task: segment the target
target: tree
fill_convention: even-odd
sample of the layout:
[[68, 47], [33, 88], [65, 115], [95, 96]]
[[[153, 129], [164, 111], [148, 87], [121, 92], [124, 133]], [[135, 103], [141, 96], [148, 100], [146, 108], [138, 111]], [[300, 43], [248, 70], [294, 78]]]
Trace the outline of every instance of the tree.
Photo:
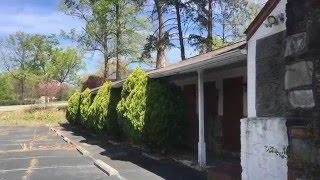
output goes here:
[[197, 24], [197, 27], [201, 35], [197, 34], [191, 34], [189, 37], [189, 43], [202, 53], [205, 52], [209, 52], [213, 50], [213, 31], [214, 23], [213, 25], [214, 20], [213, 11], [215, 8], [215, 1], [217, 0], [192, 0], [188, 2], [190, 9], [192, 9], [191, 13], [191, 17], [193, 17], [193, 21]]
[[28, 72], [29, 74], [29, 66], [28, 66], [31, 62], [31, 54], [29, 50], [30, 47], [28, 43], [28, 40], [31, 36], [22, 32], [17, 32], [17, 33], [9, 35], [6, 39], [2, 41], [1, 46], [1, 53], [2, 65], [4, 66], [5, 70], [9, 72], [12, 76], [12, 77], [18, 81], [19, 81], [19, 98], [21, 103], [23, 103], [24, 99], [25, 91], [25, 84], [27, 77]]
[[52, 58], [50, 63], [48, 63], [48, 79], [53, 79], [59, 81], [60, 83], [67, 82], [72, 82], [76, 81], [77, 78], [78, 80], [77, 74], [80, 70], [84, 68], [83, 58], [83, 54], [75, 49], [71, 48], [62, 49], [60, 48], [55, 48], [52, 52]]
[[156, 69], [161, 68], [166, 66], [166, 55], [165, 50], [169, 47], [174, 45], [170, 43], [170, 35], [169, 31], [171, 30], [166, 30], [166, 23], [171, 20], [170, 19], [166, 20], [164, 19], [165, 13], [165, 5], [166, 5], [164, 0], [154, 0], [153, 3], [154, 3], [154, 7], [152, 13], [152, 22], [156, 24], [155, 29], [156, 29], [153, 33], [153, 34], [148, 37], [142, 53], [141, 59], [149, 59], [152, 57], [152, 53], [156, 50]]
[[0, 75], [0, 105], [5, 105], [14, 104], [16, 100], [16, 95], [13, 88], [12, 82], [10, 82], [9, 77], [5, 74]]
[[[64, 0], [61, 8], [67, 15], [71, 15], [79, 18], [85, 22], [85, 26], [82, 32], [77, 32], [73, 30], [69, 33], [62, 32], [62, 35], [77, 42], [82, 47], [89, 51], [97, 51], [103, 54], [104, 60], [104, 76], [106, 79], [109, 75], [109, 60], [114, 58], [120, 65], [119, 61], [129, 60], [130, 61], [136, 58], [139, 50], [140, 50], [139, 46], [142, 38], [140, 31], [144, 28], [144, 20], [137, 15], [142, 5], [142, 1], [134, 0], [136, 1], [122, 0], [94, 0], [90, 1], [70, 0]], [[117, 78], [119, 78], [119, 74], [117, 69]]]
[[184, 36], [182, 25], [182, 12], [180, 12], [184, 9], [186, 9], [186, 7], [185, 3], [180, 0], [165, 0], [165, 2], [167, 6], [171, 6], [174, 8], [175, 12], [176, 27], [178, 32], [178, 35], [181, 59], [184, 60], [186, 59], [185, 51]]
[[217, 7], [215, 15], [215, 22], [217, 25], [217, 29], [219, 29], [217, 35], [221, 39], [223, 44], [227, 44], [233, 41], [236, 41], [244, 37], [243, 33], [249, 24], [257, 14], [261, 8], [259, 4], [245, 0], [217, 0]]
[[45, 103], [49, 102], [50, 99], [54, 97], [57, 97], [62, 90], [63, 89], [63, 85], [59, 81], [53, 80], [49, 80], [51, 81], [46, 81], [40, 84], [39, 87], [39, 91], [40, 95], [45, 96]]

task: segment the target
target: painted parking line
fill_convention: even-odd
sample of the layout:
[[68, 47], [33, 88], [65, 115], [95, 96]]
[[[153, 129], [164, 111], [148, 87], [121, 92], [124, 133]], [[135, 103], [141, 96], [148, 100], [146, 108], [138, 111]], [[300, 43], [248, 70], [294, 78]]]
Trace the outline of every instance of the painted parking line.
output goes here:
[[49, 128], [45, 127], [36, 127], [38, 128], [27, 127], [23, 128], [19, 127], [16, 129], [10, 126], [9, 131], [2, 131], [0, 127], [0, 180], [5, 179], [27, 179], [34, 180], [41, 179], [80, 179], [108, 179], [111, 177], [95, 166], [91, 158], [82, 155], [78, 153], [75, 146], [65, 142], [62, 138], [51, 132]]

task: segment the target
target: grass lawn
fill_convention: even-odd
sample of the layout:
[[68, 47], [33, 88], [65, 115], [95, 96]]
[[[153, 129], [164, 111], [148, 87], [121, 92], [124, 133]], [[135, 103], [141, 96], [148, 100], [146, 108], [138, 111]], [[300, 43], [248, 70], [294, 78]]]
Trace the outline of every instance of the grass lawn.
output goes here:
[[60, 123], [64, 123], [66, 122], [65, 115], [65, 111], [63, 110], [51, 109], [31, 109], [33, 110], [29, 110], [10, 112], [0, 112], [0, 125], [9, 125], [7, 126], [14, 125], [35, 126], [41, 126], [46, 125], [55, 126], [59, 124]]

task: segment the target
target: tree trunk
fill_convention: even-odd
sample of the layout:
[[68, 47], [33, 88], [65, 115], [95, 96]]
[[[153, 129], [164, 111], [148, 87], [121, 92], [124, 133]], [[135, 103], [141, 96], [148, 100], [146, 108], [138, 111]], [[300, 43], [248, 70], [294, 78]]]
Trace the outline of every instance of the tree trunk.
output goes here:
[[108, 54], [105, 49], [104, 56], [104, 74], [103, 75], [106, 80], [108, 77], [108, 63], [109, 59]]
[[[155, 4], [158, 17], [158, 27], [159, 25], [158, 32], [158, 41], [161, 41], [163, 39], [164, 35], [163, 18], [162, 6], [159, 0], [155, 0]], [[165, 47], [162, 43], [158, 48], [157, 46], [157, 52], [156, 69], [165, 67], [166, 63]]]
[[25, 79], [21, 79], [20, 82], [21, 87], [20, 92], [21, 93], [20, 100], [20, 104], [22, 104], [23, 106], [24, 102], [25, 90]]
[[177, 0], [175, 3], [175, 7], [176, 11], [177, 22], [179, 37], [180, 49], [181, 55], [181, 59], [184, 60], [186, 59], [185, 54], [184, 39], [183, 35], [181, 22], [180, 9], [180, 1]]
[[120, 39], [121, 34], [120, 15], [120, 6], [118, 1], [116, 4], [116, 27], [117, 25], [116, 34], [116, 80], [119, 80], [120, 78], [120, 69], [119, 64], [120, 58], [119, 60], [120, 50], [120, 42], [121, 44]]
[[207, 25], [208, 27], [207, 31], [208, 29], [207, 42], [207, 52], [208, 52], [212, 51], [213, 47], [212, 48], [213, 40], [213, 0], [209, 0], [208, 7], [208, 17], [207, 22], [208, 20]]

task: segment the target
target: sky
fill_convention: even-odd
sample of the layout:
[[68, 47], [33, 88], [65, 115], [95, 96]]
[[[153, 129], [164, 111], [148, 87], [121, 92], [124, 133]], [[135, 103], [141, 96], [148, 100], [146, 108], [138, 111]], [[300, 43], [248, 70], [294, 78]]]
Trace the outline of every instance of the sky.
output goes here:
[[[81, 21], [73, 17], [65, 15], [61, 12], [59, 12], [58, 7], [61, 0], [1, 0], [0, 7], [0, 39], [4, 38], [10, 34], [20, 31], [31, 33], [37, 33], [50, 35], [51, 34], [59, 34], [61, 30], [68, 31], [73, 28], [79, 28], [83, 25]], [[103, 59], [99, 54], [88, 53], [85, 55], [86, 69], [82, 72], [83, 74], [95, 72], [99, 63], [97, 63]], [[180, 57], [178, 48], [167, 51], [169, 63], [173, 63], [177, 62]], [[75, 46], [71, 42], [62, 41], [62, 46], [66, 47]], [[187, 50], [187, 55], [193, 55], [193, 52]]]
[[[0, 7], [0, 39], [4, 38], [10, 34], [20, 31], [31, 33], [37, 33], [50, 35], [51, 34], [59, 34], [61, 30], [68, 31], [73, 28], [80, 29], [83, 24], [80, 20], [70, 16], [65, 15], [57, 9], [61, 0], [1, 0]], [[94, 73], [102, 60], [102, 56], [97, 53], [87, 53], [85, 56], [85, 61], [87, 66], [86, 70], [82, 71], [81, 74]], [[167, 51], [167, 56], [168, 64], [177, 63], [180, 59], [180, 52], [178, 48], [173, 48]], [[189, 57], [194, 56], [196, 53], [191, 47], [186, 45], [186, 56]], [[61, 46], [66, 47], [74, 47], [75, 45], [70, 42], [66, 41], [61, 41]], [[250, 1], [263, 2], [267, 0], [252, 0]], [[134, 66], [129, 66], [132, 68]]]

